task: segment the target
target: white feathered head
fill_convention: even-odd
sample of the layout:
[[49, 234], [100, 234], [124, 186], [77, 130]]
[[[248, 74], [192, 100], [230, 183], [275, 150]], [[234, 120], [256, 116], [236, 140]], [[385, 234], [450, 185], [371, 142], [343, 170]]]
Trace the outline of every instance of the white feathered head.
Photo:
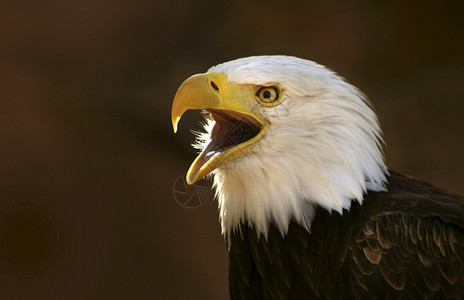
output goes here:
[[364, 193], [368, 190], [383, 191], [387, 172], [381, 149], [381, 133], [376, 116], [366, 98], [359, 90], [325, 67], [311, 61], [287, 56], [256, 56], [234, 60], [210, 68], [207, 73], [195, 75], [186, 80], [179, 89], [173, 102], [172, 119], [175, 131], [182, 114], [189, 109], [201, 109], [209, 112], [210, 116], [205, 127], [206, 133], [201, 136], [199, 143], [202, 152], [193, 163], [188, 172], [187, 180], [191, 185], [211, 172], [214, 176], [223, 233], [227, 234], [236, 229], [240, 223], [246, 221], [260, 233], [266, 234], [271, 221], [285, 234], [292, 219], [309, 229], [313, 215], [315, 205], [342, 213], [343, 209], [350, 209], [352, 199], [362, 203]]

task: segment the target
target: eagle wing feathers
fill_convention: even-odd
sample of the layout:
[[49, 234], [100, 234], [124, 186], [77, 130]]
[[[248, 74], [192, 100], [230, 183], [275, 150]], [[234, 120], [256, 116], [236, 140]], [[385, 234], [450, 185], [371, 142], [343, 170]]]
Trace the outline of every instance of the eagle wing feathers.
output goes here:
[[317, 208], [310, 232], [295, 222], [291, 222], [285, 238], [276, 226], [271, 226], [267, 238], [262, 234], [258, 236], [255, 229], [247, 223], [241, 224], [240, 233], [232, 234], [230, 242], [230, 290], [232, 299], [255, 299], [258, 294], [266, 299], [333, 298], [407, 298], [458, 297], [464, 293], [464, 198], [448, 193], [422, 181], [407, 177], [392, 171], [389, 177], [389, 192], [368, 192], [363, 205], [353, 205], [349, 213], [340, 214]]

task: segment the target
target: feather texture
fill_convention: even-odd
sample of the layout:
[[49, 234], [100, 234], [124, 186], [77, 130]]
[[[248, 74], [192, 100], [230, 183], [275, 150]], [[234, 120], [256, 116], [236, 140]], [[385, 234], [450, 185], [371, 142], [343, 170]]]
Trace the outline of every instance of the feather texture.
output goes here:
[[[262, 233], [266, 236], [271, 221], [284, 235], [292, 219], [309, 231], [315, 205], [340, 213], [345, 209], [349, 209], [353, 200], [361, 204], [366, 190], [383, 191], [387, 171], [380, 148], [382, 141], [377, 118], [365, 96], [356, 88], [328, 69], [314, 62], [287, 56], [258, 56], [239, 59], [212, 67], [208, 72], [223, 73], [229, 82], [246, 85], [279, 85], [283, 93], [281, 102], [276, 106], [269, 107], [263, 106], [256, 113], [269, 120], [270, 126], [264, 135], [256, 142], [246, 148], [246, 155], [218, 167], [214, 172], [214, 178], [223, 233], [228, 237], [243, 221], [252, 224], [258, 234]], [[207, 134], [201, 136], [197, 145], [201, 149], [207, 145], [214, 121], [210, 119], [205, 127]]]
[[[230, 248], [230, 291], [232, 299], [299, 299], [315, 297], [332, 299], [341, 298], [460, 298], [464, 293], [464, 199], [456, 195], [447, 193], [426, 183], [391, 172], [389, 179], [389, 192], [368, 192], [362, 205], [354, 204], [349, 212], [329, 214], [325, 209], [317, 209], [310, 233], [295, 222], [291, 222], [285, 238], [274, 225], [269, 228], [267, 241], [262, 233], [259, 237], [255, 230], [247, 224], [240, 225], [244, 236], [232, 233]], [[248, 272], [243, 273], [244, 265]]]

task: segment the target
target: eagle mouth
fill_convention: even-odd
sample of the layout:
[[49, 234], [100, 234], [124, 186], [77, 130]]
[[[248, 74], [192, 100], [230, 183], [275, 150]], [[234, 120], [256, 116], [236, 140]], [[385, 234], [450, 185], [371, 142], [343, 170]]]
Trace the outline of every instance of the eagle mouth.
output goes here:
[[204, 160], [205, 164], [211, 158], [239, 145], [246, 143], [256, 137], [263, 130], [263, 124], [251, 116], [228, 110], [223, 110], [207, 109], [215, 122], [215, 124], [212, 129], [210, 137], [211, 140], [204, 150]]
[[259, 113], [260, 106], [256, 99], [256, 85], [239, 84], [230, 82], [224, 74], [218, 73], [206, 73], [192, 76], [183, 83], [176, 93], [173, 103], [171, 114], [171, 121], [176, 132], [178, 123], [185, 110], [199, 109], [209, 113], [214, 122], [213, 128], [208, 128], [210, 132], [207, 144], [191, 165], [186, 175], [187, 184], [193, 184], [225, 164], [230, 167], [228, 163], [249, 154], [254, 150], [251, 146], [265, 134], [270, 125], [269, 119]]

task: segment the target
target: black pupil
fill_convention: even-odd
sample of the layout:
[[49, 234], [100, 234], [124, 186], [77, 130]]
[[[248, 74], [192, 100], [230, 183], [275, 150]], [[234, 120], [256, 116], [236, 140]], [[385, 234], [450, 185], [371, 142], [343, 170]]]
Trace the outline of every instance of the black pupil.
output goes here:
[[263, 97], [267, 99], [271, 98], [271, 92], [269, 91], [264, 91], [263, 93]]

